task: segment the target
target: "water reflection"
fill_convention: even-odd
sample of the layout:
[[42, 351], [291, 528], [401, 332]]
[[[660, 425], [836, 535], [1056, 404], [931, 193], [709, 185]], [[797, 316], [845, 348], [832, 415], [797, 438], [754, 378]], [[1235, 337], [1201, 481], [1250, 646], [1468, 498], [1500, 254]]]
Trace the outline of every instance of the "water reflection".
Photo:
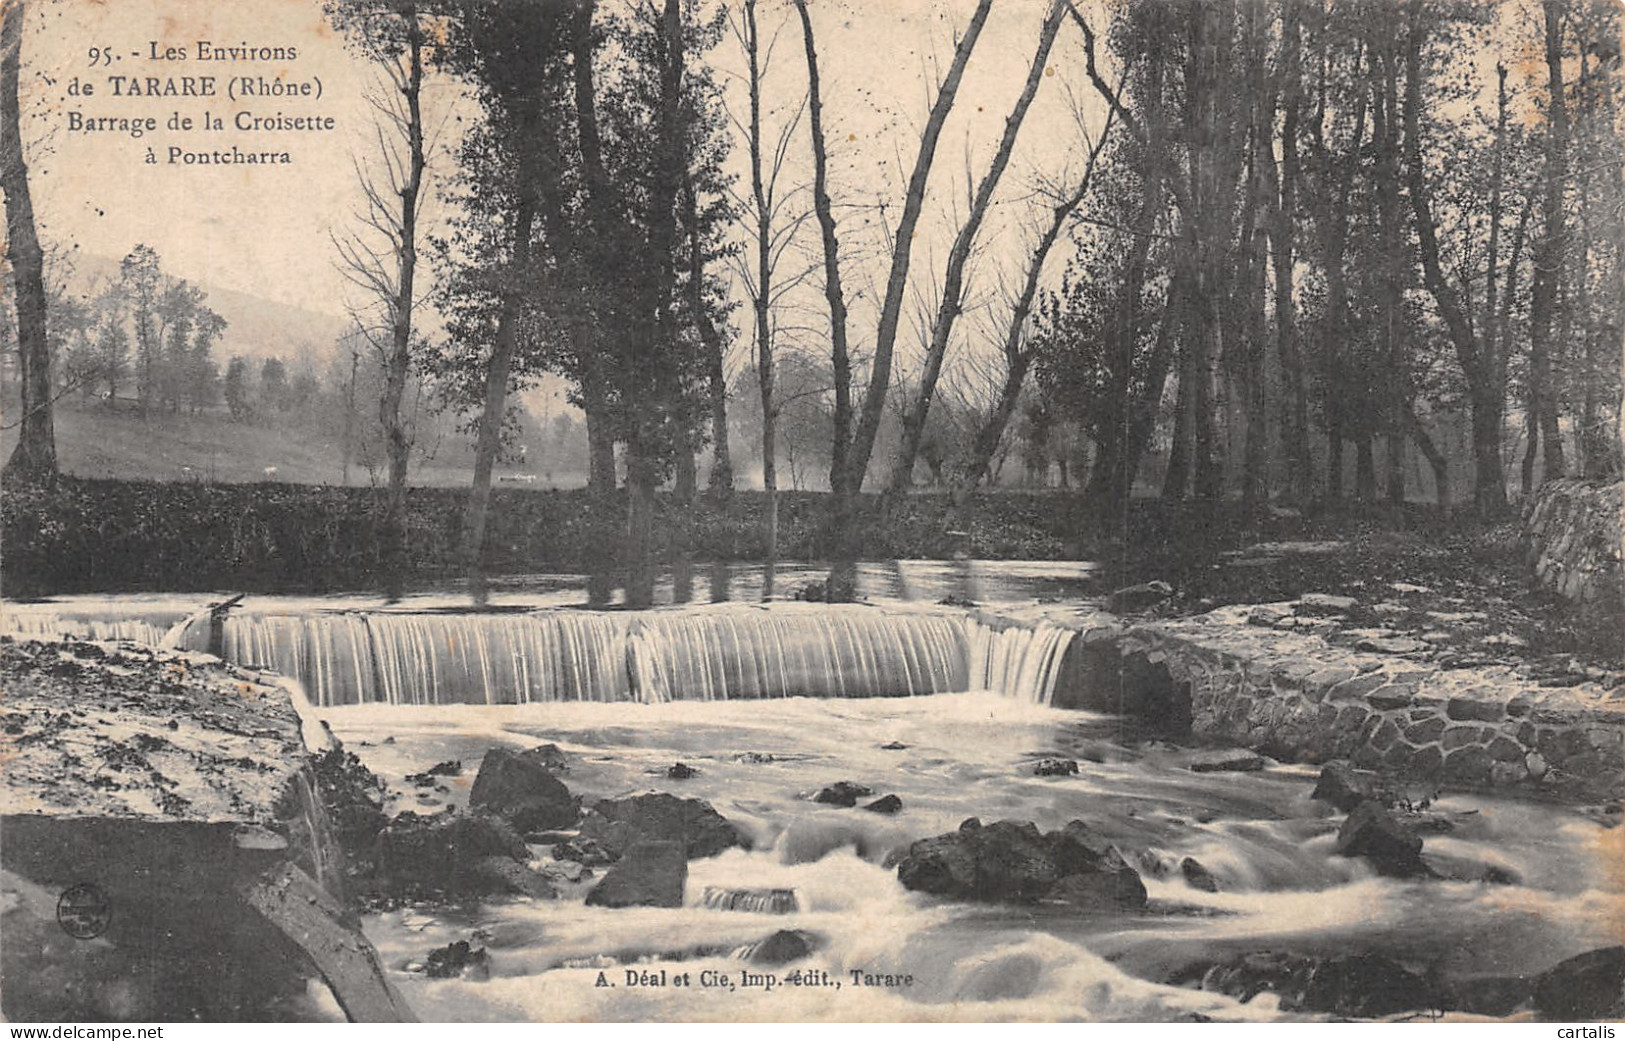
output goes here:
[[[904, 560], [859, 562], [845, 573], [859, 600], [937, 602], [948, 599], [981, 603], [1026, 602], [1042, 599], [1069, 599], [1098, 594], [1091, 579], [1097, 566], [1091, 562], [1063, 561], [956, 561]], [[807, 588], [825, 583], [831, 573], [829, 566], [809, 563], [767, 565], [720, 562], [697, 565], [685, 555], [647, 579], [654, 605], [721, 603], [803, 598]], [[629, 574], [622, 569], [605, 568], [584, 576], [546, 574], [509, 576], [490, 582], [489, 603], [534, 603], [538, 606], [587, 606], [601, 608], [632, 606], [624, 593]], [[460, 588], [454, 586], [426, 592], [443, 596]], [[697, 567], [706, 568], [705, 581], [698, 580]]]
[[[490, 576], [408, 588], [388, 597], [374, 591], [311, 595], [247, 595], [243, 609], [250, 611], [332, 611], [389, 609], [408, 612], [521, 611], [543, 608], [623, 608], [629, 605], [625, 592], [627, 573], [607, 567], [587, 574], [566, 573]], [[933, 603], [948, 599], [986, 604], [1075, 599], [1100, 593], [1091, 580], [1096, 566], [1091, 562], [902, 560], [859, 562], [851, 572], [858, 599], [879, 602], [911, 601]], [[661, 570], [649, 578], [653, 605], [792, 600], [809, 587], [826, 582], [828, 566], [811, 563], [753, 564], [718, 562], [706, 563], [707, 581], [697, 581], [692, 560]], [[69, 594], [28, 603], [0, 602], [0, 631], [34, 616], [136, 624], [159, 633], [221, 597], [222, 593], [160, 594]]]

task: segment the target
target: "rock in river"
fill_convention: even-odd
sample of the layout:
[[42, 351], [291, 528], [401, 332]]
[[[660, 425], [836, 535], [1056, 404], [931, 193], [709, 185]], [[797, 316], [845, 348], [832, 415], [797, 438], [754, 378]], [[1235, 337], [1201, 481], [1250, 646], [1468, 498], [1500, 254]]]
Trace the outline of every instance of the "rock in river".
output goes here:
[[1598, 1019], [1615, 1019], [1625, 1016], [1625, 946], [1615, 946], [1587, 952], [1566, 960], [1541, 975], [1535, 984], [1534, 1005], [1542, 1016], [1552, 1020], [1575, 1021]]
[[1436, 1007], [1438, 1000], [1424, 978], [1385, 955], [1374, 953], [1327, 955], [1270, 950], [1250, 953], [1222, 962], [1190, 965], [1169, 981], [1228, 994], [1246, 1002], [1265, 990], [1278, 995], [1282, 1008], [1362, 1018], [1371, 1018]]
[[525, 865], [531, 854], [519, 835], [501, 819], [484, 815], [445, 814], [429, 817], [405, 811], [377, 835], [376, 868], [380, 881], [388, 888], [420, 893], [425, 891], [469, 895], [510, 894], [552, 896], [552, 886]]
[[432, 978], [452, 978], [466, 975], [478, 979], [489, 978], [490, 958], [485, 948], [474, 948], [466, 941], [457, 941], [444, 947], [431, 951], [425, 959], [425, 974]]
[[557, 751], [552, 745], [523, 752], [495, 746], [487, 752], [474, 782], [470, 796], [470, 807], [500, 816], [522, 832], [564, 827], [574, 823], [579, 817], [579, 802], [549, 768], [548, 750]]
[[608, 855], [617, 856], [639, 841], [674, 841], [682, 844], [688, 858], [708, 857], [734, 846], [749, 847], [748, 841], [705, 800], [680, 798], [667, 793], [648, 793], [617, 799], [601, 799], [584, 818], [580, 830], [581, 840], [594, 840]]
[[853, 807], [859, 798], [871, 795], [873, 791], [870, 787], [853, 782], [842, 780], [820, 790], [812, 797], [814, 802], [845, 807]]
[[813, 934], [802, 930], [780, 930], [749, 949], [748, 960], [753, 964], [784, 965], [808, 957], [820, 947], [819, 938]]
[[1311, 798], [1329, 803], [1341, 811], [1350, 812], [1362, 802], [1369, 800], [1378, 802], [1385, 806], [1393, 806], [1393, 796], [1385, 792], [1380, 777], [1374, 772], [1355, 769], [1346, 763], [1338, 761], [1325, 764], [1321, 771]]
[[641, 841], [630, 844], [621, 859], [589, 893], [586, 899], [587, 905], [617, 908], [637, 906], [682, 907], [687, 873], [687, 856], [681, 841]]
[[1115, 848], [1091, 835], [1081, 821], [1073, 821], [1060, 831], [1043, 834], [1031, 822], [1001, 821], [985, 826], [973, 817], [962, 824], [958, 831], [914, 842], [898, 864], [898, 878], [906, 888], [959, 899], [995, 902], [1035, 902], [1041, 900], [1083, 908], [1144, 906], [1147, 897], [1142, 883]]
[[1398, 820], [1392, 813], [1375, 801], [1366, 801], [1359, 804], [1348, 816], [1338, 833], [1336, 850], [1342, 856], [1363, 856], [1375, 866], [1380, 873], [1395, 877], [1426, 876], [1432, 874], [1421, 859], [1422, 839]]

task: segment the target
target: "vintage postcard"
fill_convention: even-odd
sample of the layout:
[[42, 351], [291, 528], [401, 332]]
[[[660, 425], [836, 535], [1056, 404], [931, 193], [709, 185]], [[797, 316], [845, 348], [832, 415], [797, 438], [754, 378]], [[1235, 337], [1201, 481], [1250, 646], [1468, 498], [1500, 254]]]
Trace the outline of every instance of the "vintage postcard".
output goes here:
[[1625, 197], [1621, 8], [1597, 0], [0, 0], [0, 192], [6, 213], [0, 310], [0, 1012], [9, 1023], [363, 1022], [1525, 1022], [1608, 1039], [1625, 1008], [1625, 556], [1621, 532]]

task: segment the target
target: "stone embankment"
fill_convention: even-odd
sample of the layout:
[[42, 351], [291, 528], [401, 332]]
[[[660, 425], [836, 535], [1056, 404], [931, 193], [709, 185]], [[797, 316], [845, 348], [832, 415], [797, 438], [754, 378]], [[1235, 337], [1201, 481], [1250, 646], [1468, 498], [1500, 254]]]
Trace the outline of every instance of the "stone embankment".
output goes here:
[[1619, 613], [1625, 606], [1625, 528], [1621, 525], [1625, 507], [1625, 482], [1595, 482], [1564, 478], [1544, 483], [1534, 498], [1525, 517], [1529, 562], [1539, 584], [1585, 608]]
[[128, 644], [0, 640], [0, 760], [6, 765], [0, 872], [6, 942], [0, 952], [5, 1017], [14, 1021], [85, 1020], [260, 1019], [298, 1013], [310, 979], [322, 978], [351, 1019], [392, 1020], [411, 1018], [344, 904], [342, 859], [313, 764], [324, 733], [301, 717], [293, 693], [276, 678], [203, 656], [156, 651]]
[[1310, 595], [1288, 603], [1227, 607], [1189, 618], [1140, 620], [1056, 605], [1014, 612], [980, 612], [982, 622], [994, 626], [1052, 624], [1077, 631], [1061, 665], [1053, 705], [1137, 715], [1200, 738], [1241, 744], [1282, 760], [1315, 763], [1344, 759], [1400, 780], [1455, 787], [1514, 787], [1588, 800], [1618, 798], [1625, 789], [1625, 689], [1618, 674], [1543, 680], [1509, 663], [1450, 668], [1421, 653], [1427, 641], [1390, 630], [1347, 628], [1340, 623], [1357, 605], [1353, 598]]

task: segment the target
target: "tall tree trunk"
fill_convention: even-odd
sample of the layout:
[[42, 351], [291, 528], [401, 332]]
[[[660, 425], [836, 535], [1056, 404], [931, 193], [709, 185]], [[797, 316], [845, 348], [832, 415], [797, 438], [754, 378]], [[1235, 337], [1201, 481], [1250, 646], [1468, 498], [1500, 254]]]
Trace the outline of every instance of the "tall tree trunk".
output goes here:
[[685, 445], [680, 445], [677, 450], [674, 462], [673, 497], [674, 502], [685, 507], [691, 505], [694, 501], [697, 489], [697, 467], [693, 450]]
[[[1302, 97], [1301, 70], [1301, 7], [1295, 0], [1289, 0], [1283, 5], [1282, 52], [1282, 105], [1281, 158], [1275, 186], [1277, 191], [1271, 193], [1271, 231], [1277, 354], [1286, 396], [1283, 421], [1279, 427], [1288, 474], [1288, 489], [1291, 499], [1299, 504], [1309, 502], [1314, 492], [1313, 468], [1309, 451], [1307, 390], [1295, 311], [1293, 273], [1295, 259], [1293, 234], [1297, 213], [1297, 185], [1299, 177], [1298, 136]], [[1266, 163], [1267, 172], [1274, 172], [1274, 165]]]
[[1368, 434], [1357, 439], [1356, 444], [1357, 453], [1356, 464], [1356, 488], [1355, 495], [1358, 500], [1365, 502], [1373, 502], [1377, 497], [1377, 485], [1374, 461], [1374, 438]]
[[1566, 6], [1565, 0], [1542, 0], [1545, 30], [1545, 53], [1548, 75], [1548, 97], [1542, 213], [1543, 231], [1536, 255], [1530, 312], [1531, 339], [1530, 352], [1529, 405], [1541, 435], [1543, 481], [1562, 476], [1564, 469], [1563, 449], [1557, 421], [1557, 394], [1552, 380], [1553, 330], [1565, 245], [1564, 185], [1569, 132], [1562, 68], [1562, 20]]
[[1123, 472], [1128, 480], [1118, 505], [1125, 518], [1132, 485], [1153, 433], [1178, 331], [1177, 324], [1185, 313], [1183, 298], [1189, 287], [1183, 279], [1175, 278], [1170, 284], [1159, 328], [1140, 393], [1130, 412], [1127, 436], [1123, 452]]
[[[592, 288], [605, 284], [605, 267], [617, 261], [602, 254], [609, 246], [613, 209], [597, 118], [594, 67], [595, 39], [592, 25], [597, 0], [581, 0], [576, 10], [571, 41], [572, 67], [572, 98], [586, 195], [585, 222], [588, 234], [579, 244], [585, 277]], [[578, 378], [586, 420], [589, 450], [588, 491], [603, 512], [617, 487], [615, 456], [616, 423], [597, 361], [596, 339], [604, 334], [591, 323], [577, 323], [576, 333], [586, 352]]]
[[[1481, 514], [1489, 515], [1505, 507], [1505, 494], [1500, 455], [1500, 426], [1502, 411], [1495, 404], [1504, 399], [1504, 381], [1498, 382], [1497, 361], [1488, 357], [1467, 318], [1459, 295], [1444, 275], [1423, 162], [1420, 137], [1420, 119], [1422, 75], [1420, 55], [1426, 24], [1420, 0], [1412, 0], [1405, 52], [1405, 87], [1403, 108], [1407, 194], [1411, 204], [1426, 288], [1434, 299], [1469, 385], [1475, 457], [1475, 503]], [[1518, 265], [1515, 257], [1509, 265], [1509, 278]], [[1514, 294], [1508, 290], [1506, 305]]]
[[501, 446], [501, 434], [506, 412], [507, 391], [517, 339], [523, 290], [519, 284], [529, 264], [536, 212], [535, 189], [529, 178], [522, 175], [514, 212], [510, 268], [504, 282], [492, 352], [488, 367], [484, 399], [476, 434], [473, 485], [465, 517], [464, 546], [464, 564], [477, 581], [483, 574], [483, 560], [493, 468]]
[[1135, 218], [1132, 243], [1110, 328], [1108, 387], [1100, 420], [1096, 425], [1098, 450], [1093, 463], [1088, 496], [1097, 522], [1108, 523], [1124, 515], [1135, 475], [1129, 456], [1130, 396], [1141, 323], [1141, 302], [1147, 277], [1151, 246], [1165, 208], [1165, 165], [1163, 96], [1164, 74], [1161, 45], [1153, 42], [1149, 56], [1144, 94], [1145, 158], [1139, 206]]
[[[391, 340], [384, 366], [384, 384], [380, 398], [380, 421], [384, 430], [389, 479], [382, 527], [385, 558], [393, 568], [404, 564], [405, 544], [404, 518], [411, 442], [402, 413], [405, 391], [411, 364], [411, 345], [417, 256], [416, 233], [419, 197], [425, 165], [424, 138], [420, 99], [424, 72], [422, 57], [423, 35], [415, 4], [409, 1], [401, 13], [406, 23], [408, 70], [401, 87], [407, 111], [408, 163], [399, 191], [401, 205], [397, 246], [396, 297], [390, 302]], [[477, 486], [472, 494], [477, 498], [481, 493]], [[489, 496], [488, 478], [484, 496]]]
[[[1345, 260], [1350, 229], [1350, 200], [1355, 173], [1359, 165], [1355, 159], [1335, 157], [1325, 141], [1326, 98], [1324, 69], [1315, 118], [1309, 123], [1316, 162], [1322, 169], [1334, 169], [1333, 202], [1321, 211], [1316, 221], [1321, 265], [1326, 281], [1326, 330], [1322, 347], [1322, 371], [1328, 456], [1327, 477], [1327, 498], [1335, 503], [1345, 497], [1344, 460], [1349, 431], [1346, 419], [1347, 404], [1338, 393], [1345, 379], [1341, 352], [1348, 324], [1348, 283]], [[1368, 93], [1357, 89], [1351, 131], [1346, 148], [1347, 156], [1357, 156], [1362, 148], [1367, 120]], [[1355, 56], [1352, 74], [1357, 82], [1366, 59], [1363, 47]], [[1326, 33], [1320, 32], [1323, 65], [1327, 59], [1325, 48]]]
[[607, 415], [608, 407], [597, 389], [584, 386], [582, 390], [588, 448], [588, 492], [597, 497], [611, 497], [617, 488], [615, 454], [615, 441], [611, 422]]
[[725, 500], [732, 492], [734, 483], [728, 432], [726, 378], [722, 337], [706, 305], [703, 243], [699, 233], [697, 200], [690, 171], [685, 171], [690, 270], [689, 275], [689, 303], [705, 354], [712, 438], [713, 460], [708, 482], [708, 492], [715, 497]]
[[5, 0], [0, 13], [0, 186], [5, 196], [7, 240], [6, 256], [12, 268], [16, 307], [18, 347], [22, 382], [19, 440], [5, 467], [9, 476], [53, 478], [58, 469], [54, 436], [46, 297], [43, 279], [43, 253], [37, 236], [20, 127], [19, 79], [21, 46], [26, 8], [24, 0]]
[[986, 173], [978, 185], [968, 215], [949, 250], [940, 302], [931, 330], [918, 392], [904, 414], [901, 439], [892, 470], [891, 493], [901, 493], [909, 487], [930, 407], [940, 375], [955, 322], [962, 309], [964, 271], [996, 189], [1009, 162], [1021, 126], [1036, 95], [1066, 8], [1066, 0], [1052, 0], [1022, 91], [1005, 122], [1004, 131]]
[[[1195, 336], [1187, 329], [1182, 336], [1170, 452], [1160, 495], [1163, 502], [1173, 502], [1185, 498], [1189, 490], [1192, 462], [1192, 402], [1195, 380], [1192, 368], [1195, 356], [1189, 347]], [[1187, 298], [1179, 301], [1186, 313], [1181, 316], [1180, 323], [1184, 327], [1197, 319], [1191, 314], [1193, 303]], [[1181, 276], [1189, 285], [1194, 278], [1194, 273], [1188, 272]]]
[[847, 314], [842, 286], [836, 224], [828, 189], [827, 148], [823, 127], [821, 85], [814, 34], [805, 0], [794, 0], [802, 27], [808, 79], [808, 109], [812, 156], [814, 161], [814, 210], [820, 226], [825, 276], [825, 294], [829, 310], [834, 404], [830, 480], [834, 510], [830, 526], [836, 540], [844, 540], [860, 488], [850, 488], [853, 411], [851, 399], [851, 369], [847, 335]]
[[1381, 73], [1379, 102], [1373, 107], [1373, 129], [1377, 145], [1375, 181], [1378, 206], [1378, 233], [1382, 260], [1378, 288], [1382, 324], [1380, 332], [1387, 385], [1384, 394], [1384, 435], [1387, 451], [1386, 493], [1390, 503], [1401, 504], [1405, 497], [1404, 444], [1411, 412], [1409, 360], [1404, 349], [1402, 276], [1412, 265], [1408, 243], [1405, 239], [1399, 213], [1401, 138], [1399, 83], [1400, 48], [1385, 40], [1377, 52]]
[[[683, 70], [685, 61], [680, 0], [665, 0], [661, 17], [662, 56], [657, 151], [659, 162], [648, 204], [649, 249], [655, 268], [651, 309], [639, 322], [648, 332], [639, 339], [644, 350], [653, 355], [673, 349], [677, 340], [672, 305], [675, 282], [673, 249], [676, 237], [676, 203], [687, 169], [681, 99]], [[661, 471], [659, 433], [654, 416], [635, 415], [627, 443], [628, 541], [630, 574], [625, 593], [628, 606], [640, 607], [652, 604], [655, 494]], [[651, 400], [656, 400], [664, 388], [649, 387]], [[689, 450], [685, 445], [672, 446], [679, 455]]]
[[[760, 42], [756, 12], [757, 0], [744, 0], [744, 31], [749, 70], [748, 88], [750, 108], [748, 141], [751, 166], [751, 185], [756, 214], [756, 294], [753, 302], [757, 371], [762, 420], [761, 441], [764, 495], [766, 500], [762, 523], [763, 550], [770, 570], [777, 559], [778, 519], [778, 490], [776, 450], [777, 408], [774, 397], [774, 348], [771, 316], [773, 271], [772, 244], [772, 210], [763, 173], [761, 114], [761, 87]], [[833, 279], [833, 292], [830, 298], [832, 321], [840, 306], [839, 274], [831, 250], [826, 257], [826, 276]], [[822, 195], [821, 224], [829, 217], [825, 232], [833, 242], [834, 228], [829, 208], [822, 161], [820, 157], [817, 189]], [[809, 69], [816, 84], [811, 35], [808, 28]], [[844, 318], [841, 319], [841, 355], [844, 360]]]

